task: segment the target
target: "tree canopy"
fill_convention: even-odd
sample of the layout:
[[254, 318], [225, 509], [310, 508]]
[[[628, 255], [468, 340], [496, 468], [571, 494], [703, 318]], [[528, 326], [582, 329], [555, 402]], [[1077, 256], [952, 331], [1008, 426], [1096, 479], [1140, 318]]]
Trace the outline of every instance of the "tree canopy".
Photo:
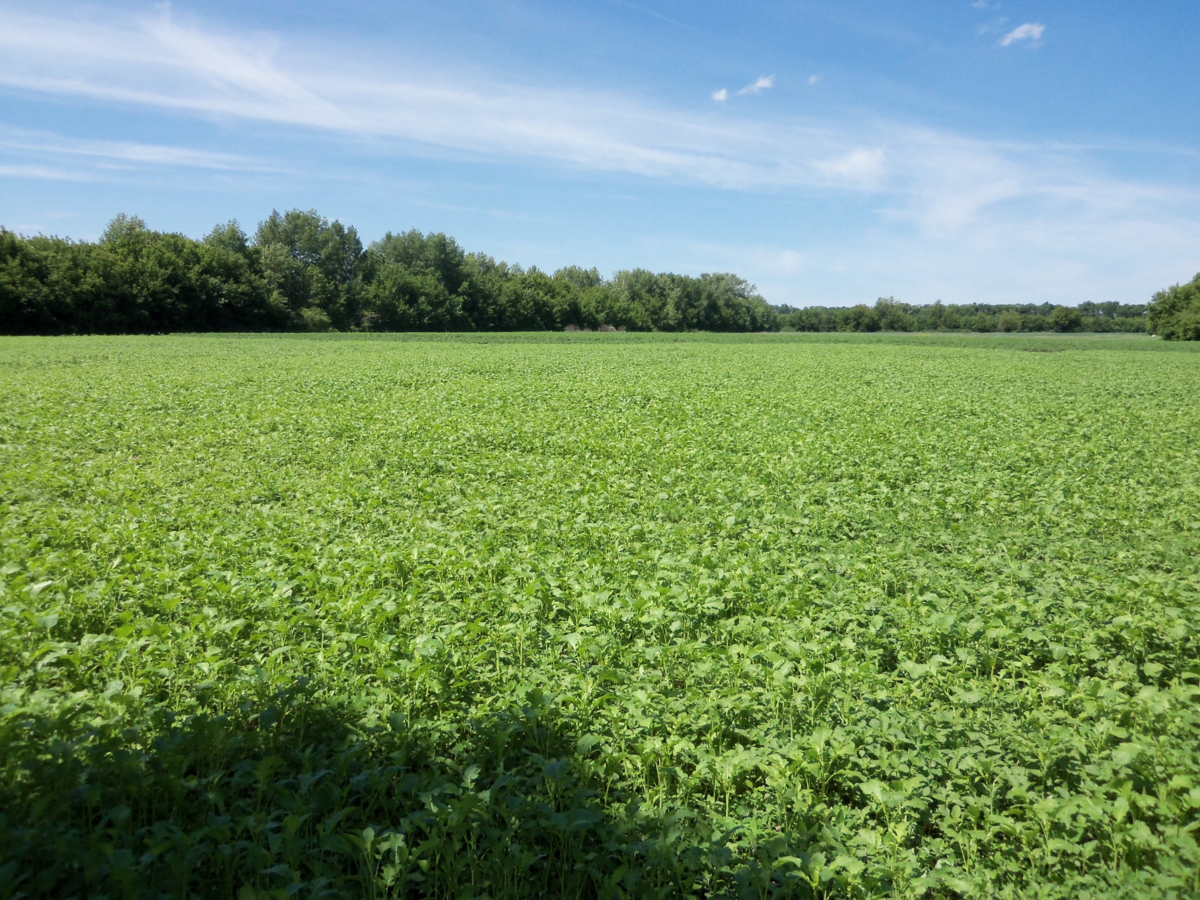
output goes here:
[[568, 267], [551, 274], [501, 262], [481, 253], [468, 253], [446, 234], [390, 233], [365, 248], [355, 229], [308, 211], [272, 212], [251, 237], [234, 221], [217, 227], [202, 240], [150, 230], [140, 218], [122, 215], [113, 220], [97, 243], [79, 242], [53, 237], [24, 237], [0, 228], [0, 332], [12, 334], [133, 333], [180, 331], [437, 331], [585, 329], [756, 331], [777, 329], [776, 313], [747, 281], [730, 274], [681, 275], [632, 269], [606, 279], [594, 268]]
[[1192, 281], [1184, 285], [1176, 285], [1155, 294], [1149, 307], [1149, 325], [1151, 330], [1167, 340], [1200, 340], [1200, 273]]
[[780, 308], [779, 323], [784, 330], [818, 332], [931, 331], [1018, 332], [1145, 332], [1147, 323], [1146, 305], [1111, 302], [1085, 302], [1076, 307], [1047, 304], [944, 304], [940, 300], [932, 304], [916, 305], [899, 302], [890, 297], [881, 298], [872, 306], [864, 304], [848, 307]]
[[326, 219], [314, 210], [273, 211], [250, 236], [234, 221], [217, 226], [202, 240], [152, 230], [137, 216], [117, 215], [97, 242], [22, 236], [0, 228], [0, 334], [143, 333], [181, 331], [481, 331], [591, 329], [742, 332], [773, 331], [1092, 331], [1154, 331], [1169, 339], [1200, 337], [1200, 279], [1157, 293], [1150, 306], [1109, 302], [1078, 305], [907, 304], [888, 297], [846, 308], [770, 306], [747, 281], [731, 273], [691, 276], [629, 268], [606, 278], [596, 269], [570, 265], [551, 274], [464, 250], [451, 236], [416, 230], [391, 233], [365, 247], [354, 227]]

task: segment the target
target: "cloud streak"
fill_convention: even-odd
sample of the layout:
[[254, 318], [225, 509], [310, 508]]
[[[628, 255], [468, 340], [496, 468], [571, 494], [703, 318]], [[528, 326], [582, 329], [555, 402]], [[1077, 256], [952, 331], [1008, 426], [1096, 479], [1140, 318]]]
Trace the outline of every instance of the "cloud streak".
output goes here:
[[[948, 247], [944, 264], [952, 269], [971, 253], [1011, 261], [1009, 281], [1022, 259], [1045, 259], [1052, 248], [1094, 271], [1137, 250], [1148, 254], [1137, 267], [1179, 265], [1200, 237], [1200, 196], [1194, 184], [1159, 184], [1116, 177], [1101, 165], [1102, 153], [1081, 148], [984, 140], [883, 118], [831, 120], [685, 112], [619, 94], [506, 83], [488, 77], [446, 76], [331, 57], [318, 67], [299, 49], [273, 38], [225, 33], [170, 15], [89, 22], [0, 11], [0, 87], [13, 91], [164, 110], [227, 124], [238, 120], [328, 136], [397, 155], [416, 153], [614, 173], [677, 184], [762, 193], [786, 191], [866, 206], [878, 231], [877, 242], [901, 247], [905, 241]], [[66, 180], [95, 176], [105, 166], [175, 167], [220, 172], [277, 171], [250, 157], [135, 142], [73, 140], [0, 130], [0, 177]], [[1044, 27], [1030, 23], [1009, 33], [1013, 40], [1038, 41]], [[774, 76], [763, 76], [736, 93], [751, 96], [773, 88]], [[906, 244], [899, 259], [911, 269], [915, 250]], [[735, 96], [724, 88], [711, 96], [719, 104]]]
[[84, 140], [67, 138], [54, 134], [0, 128], [0, 151], [43, 158], [47, 156], [82, 159], [101, 166], [123, 166], [147, 164], [155, 166], [192, 168], [234, 172], [282, 172], [279, 168], [242, 155], [211, 152], [182, 147], [126, 141]]
[[619, 6], [657, 19], [677, 27], [686, 29], [690, 27], [684, 23], [675, 20], [653, 10], [638, 6], [619, 0], [612, 0]]
[[759, 94], [774, 87], [776, 79], [774, 75], [760, 77], [753, 82], [737, 92], [737, 96], [754, 95]]
[[1045, 31], [1045, 25], [1034, 23], [1025, 23], [1007, 33], [1000, 41], [1001, 46], [1006, 47], [1019, 42], [1028, 41], [1035, 45], [1039, 43]]
[[[735, 92], [732, 96], [739, 96], [756, 95], [775, 87], [775, 75], [760, 77], [750, 84]], [[719, 103], [726, 103], [731, 95], [728, 89], [722, 88], [712, 94], [712, 99]], [[817, 76], [813, 75], [807, 82], [811, 85], [816, 83]]]

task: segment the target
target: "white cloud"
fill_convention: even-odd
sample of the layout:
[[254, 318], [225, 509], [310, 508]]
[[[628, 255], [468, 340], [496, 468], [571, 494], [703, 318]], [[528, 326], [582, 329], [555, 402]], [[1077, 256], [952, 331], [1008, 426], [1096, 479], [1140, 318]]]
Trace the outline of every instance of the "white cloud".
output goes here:
[[84, 176], [77, 172], [40, 165], [18, 165], [0, 164], [0, 177], [58, 181], [77, 181], [86, 180]]
[[1041, 40], [1045, 30], [1045, 24], [1025, 23], [1012, 30], [1004, 36], [1000, 42], [1001, 46], [1008, 46], [1021, 41], [1029, 41], [1036, 44]]
[[[0, 8], [0, 84], [10, 91], [81, 99], [95, 110], [108, 103], [221, 122], [227, 146], [235, 146], [237, 121], [284, 126], [293, 145], [306, 133], [369, 147], [378, 155], [434, 154], [608, 172], [727, 190], [782, 193], [862, 211], [875, 227], [827, 248], [787, 241], [798, 259], [745, 254], [746, 276], [755, 281], [755, 267], [784, 287], [791, 267], [807, 278], [832, 272], [854, 291], [872, 271], [880, 284], [865, 291], [890, 295], [919, 284], [944, 284], [943, 297], [965, 297], [972, 284], [985, 284], [989, 295], [1072, 302], [1093, 297], [1132, 300], [1135, 286], [1165, 284], [1191, 274], [1200, 237], [1200, 191], [1194, 182], [1140, 180], [1111, 173], [1103, 149], [993, 141], [886, 119], [827, 119], [684, 113], [625, 94], [506, 83], [491, 76], [367, 62], [327, 46], [319, 66], [309, 50], [265, 36], [227, 34], [164, 14], [144, 20], [109, 13], [103, 22], [19, 14]], [[178, 167], [217, 172], [270, 171], [252, 157], [136, 142], [77, 140], [0, 130], [0, 177], [67, 180], [96, 177], [101, 166]], [[758, 93], [775, 85], [766, 75], [738, 93]], [[1036, 40], [1043, 26], [1024, 25], [1029, 31], [1017, 40]]]
[[804, 269], [806, 262], [804, 255], [794, 250], [787, 249], [774, 252], [765, 252], [764, 266], [770, 270], [789, 276], [798, 274]]
[[279, 172], [279, 169], [241, 155], [203, 151], [190, 148], [125, 141], [85, 140], [65, 138], [58, 135], [0, 127], [0, 150], [42, 157], [49, 156], [85, 158], [99, 164], [148, 164], [160, 166], [194, 168], [230, 171]]
[[613, 0], [616, 4], [626, 8], [655, 18], [681, 28], [689, 28], [690, 26], [649, 9], [618, 0]]
[[[756, 81], [735, 92], [733, 96], [757, 95], [763, 91], [771, 89], [775, 84], [775, 76], [760, 76]], [[722, 88], [712, 95], [713, 100], [719, 103], [725, 103], [731, 95], [728, 89]], [[809, 84], [816, 83], [811, 78]]]
[[811, 74], [807, 80], [807, 85], [814, 86], [821, 80], [819, 75], [815, 74]]
[[154, 108], [224, 120], [235, 119], [282, 124], [365, 139], [456, 150], [491, 157], [541, 158], [592, 169], [626, 171], [654, 177], [680, 178], [729, 187], [760, 182], [763, 175], [731, 149], [739, 140], [736, 126], [693, 118], [602, 93], [566, 91], [480, 80], [473, 82], [374, 67], [357, 67], [348, 57], [317, 67], [305, 55], [269, 39], [222, 35], [193, 24], [179, 24], [167, 13], [151, 19], [111, 19], [103, 24], [19, 15], [0, 9], [0, 84], [20, 90]]
[[879, 183], [885, 173], [885, 154], [882, 148], [869, 149], [858, 148], [832, 159], [815, 161], [816, 169], [835, 180], [859, 187], [871, 187]]
[[765, 90], [773, 88], [775, 84], [775, 75], [769, 76], [762, 76], [752, 83], [737, 92], [738, 96], [753, 94], [758, 94]]

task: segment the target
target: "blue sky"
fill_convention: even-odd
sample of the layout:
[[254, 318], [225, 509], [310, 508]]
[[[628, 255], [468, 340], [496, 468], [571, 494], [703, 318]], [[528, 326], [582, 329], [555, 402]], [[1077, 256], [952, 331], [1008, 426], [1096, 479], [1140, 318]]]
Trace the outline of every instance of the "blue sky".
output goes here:
[[153, 227], [197, 236], [234, 217], [250, 230], [273, 209], [312, 208], [357, 227], [365, 242], [410, 227], [453, 234], [466, 248], [550, 271], [567, 264], [685, 272], [734, 271], [776, 303], [849, 305], [889, 294], [907, 302], [1144, 302], [1154, 290], [1200, 271], [1200, 13], [1194, 0], [1148, 3], [986, 0], [711, 3], [679, 0], [340, 2], [7, 3], [0, 0], [0, 224], [15, 231], [95, 238], [118, 212], [138, 213]]

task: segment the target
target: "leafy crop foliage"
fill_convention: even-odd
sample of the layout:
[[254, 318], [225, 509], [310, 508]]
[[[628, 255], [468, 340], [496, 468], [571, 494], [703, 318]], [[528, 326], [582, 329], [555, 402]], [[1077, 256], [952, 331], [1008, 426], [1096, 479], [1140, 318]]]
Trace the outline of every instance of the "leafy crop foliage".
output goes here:
[[1200, 422], [1200, 359], [1190, 346], [1133, 338], [676, 337], [598, 334], [459, 338], [218, 337], [10, 339], [0, 342], [0, 763], [0, 897], [959, 897], [1196, 896], [1200, 866]]

